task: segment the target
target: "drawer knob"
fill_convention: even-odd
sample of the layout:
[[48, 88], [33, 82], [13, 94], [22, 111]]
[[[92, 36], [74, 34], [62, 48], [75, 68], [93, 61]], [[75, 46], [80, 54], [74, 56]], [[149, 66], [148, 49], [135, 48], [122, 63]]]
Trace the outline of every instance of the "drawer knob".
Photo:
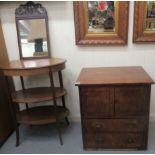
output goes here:
[[130, 123], [129, 122], [128, 127], [132, 128], [135, 127], [135, 123]]
[[102, 126], [102, 124], [98, 123], [96, 123], [95, 126], [97, 128], [101, 128]]
[[131, 138], [128, 138], [126, 141], [127, 144], [131, 144], [135, 141]]
[[103, 138], [101, 137], [97, 137], [96, 139], [96, 143], [99, 144], [103, 142]]

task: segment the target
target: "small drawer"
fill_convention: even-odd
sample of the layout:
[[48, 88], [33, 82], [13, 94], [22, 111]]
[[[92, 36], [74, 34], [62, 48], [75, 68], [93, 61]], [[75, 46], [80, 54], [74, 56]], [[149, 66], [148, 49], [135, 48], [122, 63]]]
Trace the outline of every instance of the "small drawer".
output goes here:
[[147, 122], [145, 118], [140, 118], [136, 119], [85, 119], [83, 120], [83, 124], [85, 132], [89, 132], [93, 133], [98, 132], [107, 132], [105, 131], [112, 132], [144, 132], [146, 130], [147, 126]]
[[92, 86], [88, 87], [82, 87], [80, 90], [81, 105], [82, 115], [83, 118], [100, 118], [112, 116], [114, 115], [114, 89], [113, 87], [103, 86]]
[[131, 148], [136, 149], [143, 149], [145, 144], [144, 137], [144, 135], [139, 133], [133, 134], [135, 133], [105, 133], [103, 134], [86, 134], [84, 137], [84, 148], [87, 149], [117, 149], [122, 148], [127, 149]]
[[144, 116], [148, 115], [149, 111], [149, 107], [150, 93], [150, 86], [146, 85], [126, 85], [124, 86], [119, 86], [115, 87], [115, 116]]

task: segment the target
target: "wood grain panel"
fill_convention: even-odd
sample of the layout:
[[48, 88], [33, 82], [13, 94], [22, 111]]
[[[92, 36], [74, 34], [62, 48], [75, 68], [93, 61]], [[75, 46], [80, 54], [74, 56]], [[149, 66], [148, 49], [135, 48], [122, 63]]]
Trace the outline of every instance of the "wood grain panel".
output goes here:
[[138, 66], [136, 67], [103, 67], [87, 68], [83, 68], [75, 84], [75, 85], [79, 86], [84, 85], [112, 85], [117, 84], [115, 85], [128, 84], [146, 84], [144, 83], [152, 84], [154, 83], [153, 79], [148, 75], [142, 67]]
[[123, 118], [117, 119], [114, 118], [110, 119], [85, 119], [83, 120], [84, 128], [85, 132], [91, 133], [95, 133], [112, 132], [145, 132], [147, 128], [147, 122], [146, 118], [141, 118], [121, 119]]
[[116, 87], [115, 90], [115, 115], [118, 116], [141, 116], [143, 113], [143, 117], [145, 115], [148, 115], [149, 111], [149, 103], [150, 93], [149, 95], [150, 90], [150, 86], [148, 85], [140, 85], [136, 86], [126, 86]]
[[[17, 113], [17, 118], [19, 123], [29, 124], [36, 125], [47, 124], [56, 122], [56, 117], [55, 110], [54, 106], [41, 106], [37, 107], [31, 108], [27, 111], [28, 110], [19, 111], [21, 112]], [[59, 106], [57, 106], [58, 118], [60, 120], [65, 119], [69, 114], [68, 108], [67, 110], [66, 108]]]
[[113, 149], [117, 148], [125, 149], [130, 148], [143, 148], [143, 138], [144, 140], [143, 134], [137, 133], [136, 134], [132, 133], [107, 133], [101, 134], [95, 133], [97, 134], [86, 134], [84, 137], [85, 140], [84, 144], [84, 148], [87, 149], [92, 148], [96, 149], [107, 148], [113, 148]]
[[[53, 100], [53, 96], [52, 93], [53, 89], [50, 87], [37, 87], [35, 88], [31, 88], [17, 91], [13, 93], [12, 94], [12, 98], [13, 102], [16, 102], [20, 104], [21, 103], [25, 103], [29, 104], [30, 103], [34, 103], [46, 101]], [[66, 94], [66, 90], [62, 88], [55, 87], [54, 90], [55, 88], [55, 96], [56, 98], [64, 96]]]
[[112, 116], [114, 113], [114, 90], [113, 88], [103, 87], [92, 87], [94, 88], [83, 87], [81, 90], [82, 100], [82, 104], [81, 106], [83, 110], [83, 116], [87, 118], [101, 118], [105, 116]]

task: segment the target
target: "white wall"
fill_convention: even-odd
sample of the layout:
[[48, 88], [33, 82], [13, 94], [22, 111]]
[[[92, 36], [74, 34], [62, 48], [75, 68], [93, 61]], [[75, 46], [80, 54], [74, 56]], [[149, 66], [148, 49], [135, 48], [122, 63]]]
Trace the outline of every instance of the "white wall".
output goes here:
[[[149, 73], [152, 78], [155, 79], [155, 44], [146, 44], [138, 45], [132, 43], [133, 29], [133, 2], [130, 2], [129, 30], [128, 41], [128, 46], [114, 46], [88, 47], [90, 46], [85, 47], [75, 46], [75, 35], [74, 26], [73, 9], [72, 2], [65, 2], [42, 2], [43, 5], [47, 10], [49, 18], [49, 30], [50, 36], [51, 52], [53, 57], [58, 57], [63, 58], [67, 60], [66, 68], [63, 72], [64, 80], [64, 85], [68, 92], [68, 94], [66, 97], [67, 105], [71, 112], [71, 117], [75, 119], [80, 118], [79, 104], [78, 89], [74, 85], [77, 78], [82, 67], [111, 66], [143, 66], [145, 70]], [[10, 60], [18, 59], [19, 55], [18, 48], [14, 13], [15, 9], [19, 4], [19, 2], [0, 2], [0, 15], [2, 22], [3, 30], [7, 48]], [[35, 77], [31, 79], [29, 78], [26, 85], [41, 85], [41, 81], [48, 86], [49, 82], [46, 76], [42, 76], [37, 78]], [[151, 102], [151, 118], [155, 118], [155, 87], [152, 85]], [[16, 79], [15, 81], [18, 88], [19, 83], [20, 82]]]

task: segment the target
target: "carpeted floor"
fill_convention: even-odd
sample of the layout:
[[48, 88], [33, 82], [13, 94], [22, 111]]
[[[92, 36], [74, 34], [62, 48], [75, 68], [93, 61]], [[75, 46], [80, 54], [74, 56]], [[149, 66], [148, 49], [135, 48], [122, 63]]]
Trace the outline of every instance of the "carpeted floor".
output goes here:
[[74, 153], [72, 154], [91, 153], [100, 153], [104, 154], [105, 153], [110, 154], [108, 153], [114, 154], [112, 153], [126, 154], [124, 153], [133, 154], [131, 153], [138, 154], [144, 154], [142, 153], [148, 154], [155, 153], [155, 122], [151, 122], [150, 124], [149, 135], [148, 150], [146, 151], [139, 151], [133, 150], [128, 151], [116, 150], [90, 151], [84, 151], [83, 149], [82, 142], [81, 127], [80, 123], [71, 123], [69, 127], [68, 128], [65, 124], [63, 129], [62, 132], [63, 140], [64, 144], [61, 146], [58, 138], [57, 131], [52, 125], [40, 126], [33, 126], [31, 127], [22, 125], [21, 127], [20, 125], [20, 144], [17, 148], [15, 145], [15, 133], [12, 134], [0, 149], [0, 154], [6, 154], [4, 153], [11, 154], [19, 154], [17, 153], [24, 154], [37, 154], [42, 154], [42, 153], [46, 154], [50, 153], [51, 154], [56, 153], [54, 154], [60, 153], [67, 154]]

